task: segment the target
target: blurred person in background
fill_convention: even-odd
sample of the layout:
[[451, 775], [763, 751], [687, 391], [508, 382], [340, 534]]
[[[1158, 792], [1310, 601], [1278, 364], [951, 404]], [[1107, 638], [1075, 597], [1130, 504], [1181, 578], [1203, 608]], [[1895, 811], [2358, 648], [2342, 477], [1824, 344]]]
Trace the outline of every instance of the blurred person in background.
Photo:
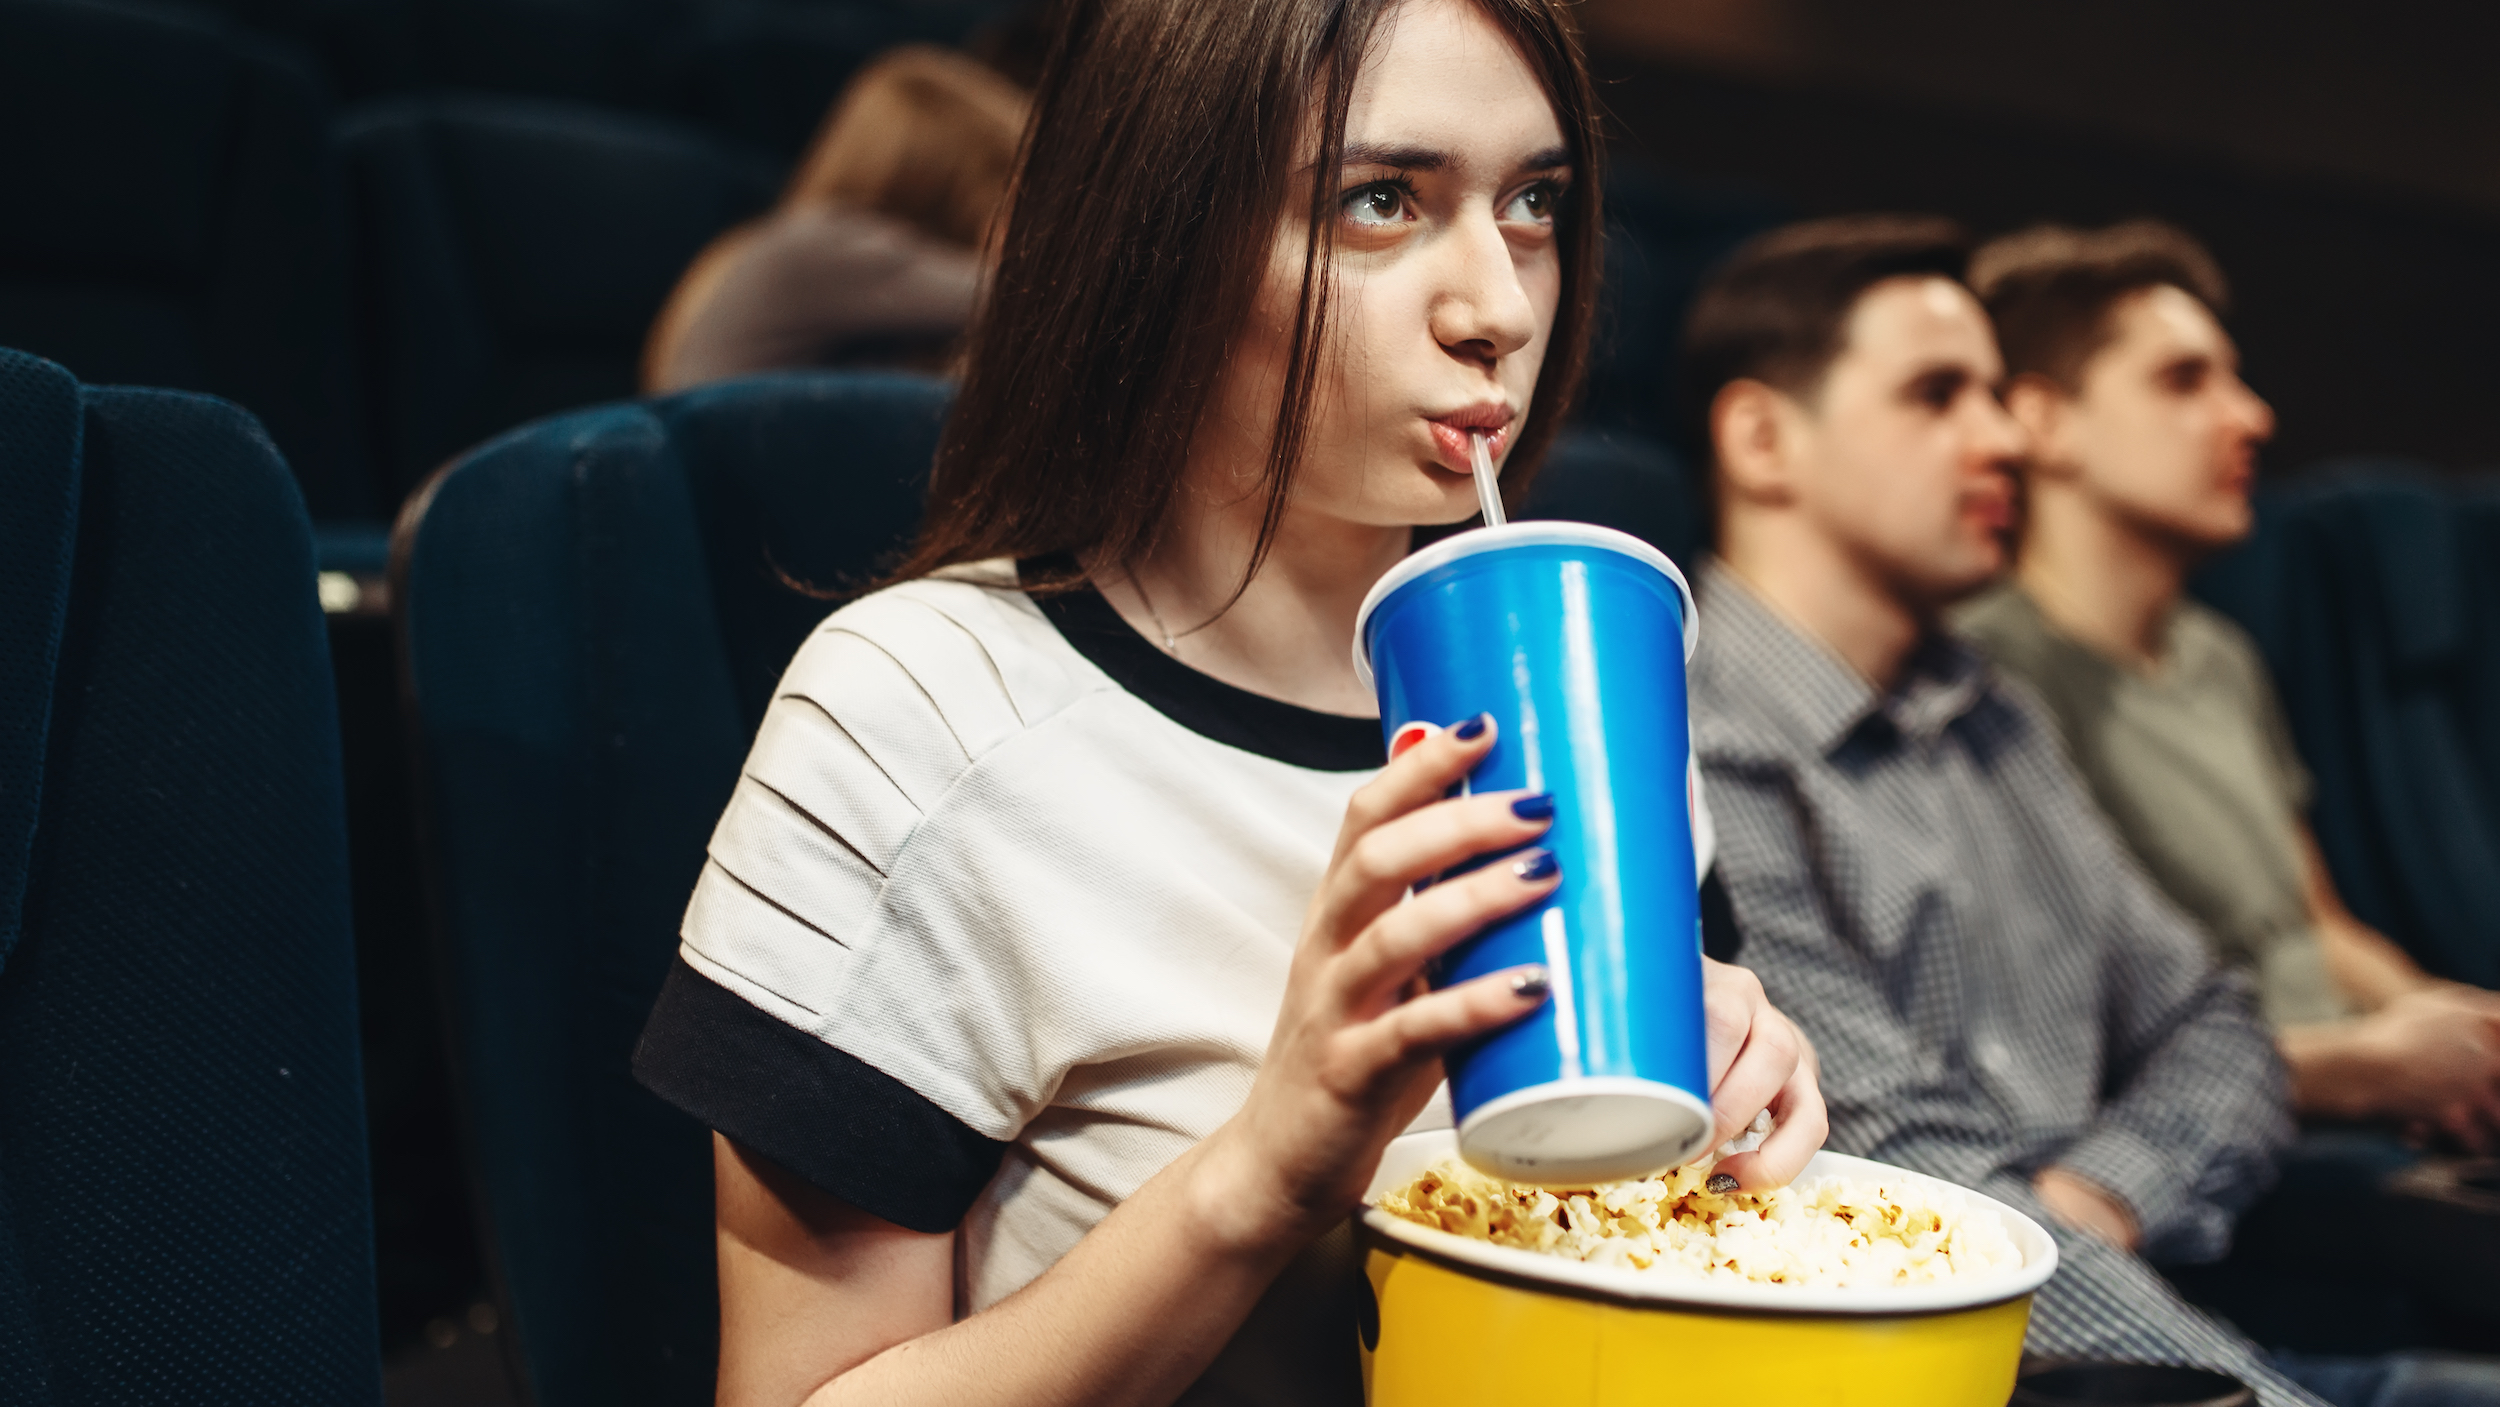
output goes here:
[[[2304, 817], [2311, 790], [2258, 650], [2236, 624], [2183, 594], [2189, 571], [2250, 533], [2256, 452], [2273, 430], [2272, 410], [2239, 378], [2237, 350], [2221, 324], [2227, 285], [2209, 252], [2177, 228], [2142, 220], [2090, 232], [2047, 225], [1996, 240], [1974, 255], [1972, 281], [1991, 311], [2008, 364], [2005, 404], [2030, 437], [2016, 579], [1964, 611], [1957, 624], [2044, 701], [2101, 808], [2154, 881], [2195, 918], [2216, 957], [2251, 974], [2288, 1070], [2303, 1133], [2282, 1163], [2282, 1184], [2244, 1218], [2228, 1263], [2173, 1272], [2200, 1300], [2271, 1319], [2285, 1335], [2300, 1321], [2273, 1286], [2330, 1279], [2342, 1290], [2368, 1286], [2376, 1319], [2349, 1332], [2388, 1343], [2420, 1343], [2431, 1337], [2423, 1306], [2472, 1302], [2471, 1282], [2500, 1275], [2473, 1247], [2445, 1240], [2402, 1248], [2320, 1247], [2314, 1229], [2322, 1216], [2397, 1228], [2419, 1224], [2387, 1183], [2419, 1160], [2395, 1135], [2488, 1151], [2500, 1137], [2500, 995], [2436, 979], [2343, 907]], [[2360, 1320], [2362, 1301], [2345, 1294], [2343, 1318]]]
[[836, 365], [946, 370], [975, 309], [993, 222], [1002, 205], [1029, 104], [1024, 90], [971, 57], [926, 45], [887, 52], [862, 70], [834, 106], [773, 212], [722, 234], [698, 256], [675, 288], [647, 339], [640, 378], [647, 394], [768, 370]]
[[1819, 1051], [1833, 1149], [1898, 1164], [1975, 1188], [2035, 1216], [2058, 1237], [2062, 1267], [2036, 1297], [2025, 1349], [2034, 1355], [2202, 1364], [2251, 1382], [2269, 1407], [2319, 1400], [2275, 1371], [2257, 1347], [2183, 1302], [2138, 1254], [2211, 1259], [2224, 1253], [2236, 1215], [2264, 1190], [2290, 1129], [2281, 1068], [2240, 975], [2212, 963], [2192, 925], [2140, 875], [2070, 769], [2040, 708], [1943, 627], [1944, 612], [1999, 576], [2024, 435], [1995, 399], [2002, 368], [1986, 312], [1961, 279], [1969, 249], [1956, 226], [1933, 218], [1865, 216], [1788, 226], [1742, 245], [1700, 288], [1685, 334], [1686, 405], [1706, 417], [1719, 552], [1699, 573], [1701, 628], [1691, 679], [1696, 744], [1719, 838], [1717, 866], [1753, 971]]
[[1991, 311], [2007, 361], [2006, 405], [2032, 438], [2015, 581], [1966, 610], [1957, 623], [2048, 704], [2074, 761], [2133, 853], [2173, 900], [2198, 920], [2217, 957], [2251, 972], [2291, 1073], [2295, 1108], [2312, 1119], [2386, 1122], [2486, 1152], [2500, 1137], [2500, 995], [2436, 979], [2343, 907], [2304, 817], [2311, 788], [2255, 644], [2229, 619], [2183, 594], [2189, 571], [2250, 533], [2256, 450], [2273, 432], [2273, 411], [2239, 378], [2237, 350], [2220, 323], [2227, 287], [2211, 255], [2181, 230], [2142, 220], [2089, 232], [2046, 225], [1992, 242], [1974, 256], [1972, 281]]

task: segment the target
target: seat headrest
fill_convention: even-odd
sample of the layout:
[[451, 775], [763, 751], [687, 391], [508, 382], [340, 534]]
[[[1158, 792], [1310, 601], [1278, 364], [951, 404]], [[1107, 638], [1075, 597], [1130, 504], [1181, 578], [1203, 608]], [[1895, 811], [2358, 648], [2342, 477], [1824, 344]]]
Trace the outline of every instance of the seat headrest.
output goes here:
[[1651, 543], [1690, 570], [1706, 536], [1697, 499], [1677, 457], [1663, 446], [1629, 431], [1569, 431], [1558, 438], [1517, 516], [1591, 522], [1630, 533]]
[[818, 593], [857, 590], [894, 565], [918, 529], [928, 474], [951, 398], [948, 382], [902, 373], [805, 371], [773, 373], [703, 386], [647, 403], [664, 425], [688, 477], [724, 642], [749, 728], [759, 724], [776, 682], [798, 645], [833, 608], [834, 600], [792, 589], [797, 582]]
[[0, 967], [18, 939], [40, 801], [57, 662], [63, 633], [76, 532], [84, 413], [78, 384], [64, 368], [26, 354], [0, 349], [0, 463], [10, 470], [0, 478], [0, 659], [10, 662], [0, 673]]
[[14, 135], [0, 146], [0, 190], [6, 190], [11, 216], [0, 223], [0, 253], [11, 265], [125, 281], [189, 280], [203, 275], [212, 257], [219, 187], [229, 168], [227, 153], [243, 87], [234, 48], [212, 21], [86, 4], [46, 2], [0, 8], [0, 128]]
[[2376, 584], [2375, 622], [2387, 646], [2389, 666], [2405, 673], [2439, 670], [2460, 661], [2468, 645], [2470, 630], [2455, 505], [2428, 468], [2405, 460], [2346, 461], [2330, 471], [2345, 484], [2329, 493], [2318, 506], [2345, 519], [2352, 541], [2366, 554], [2368, 578]]
[[342, 148], [366, 181], [390, 186], [396, 215], [419, 214], [454, 244], [437, 256], [456, 258], [480, 315], [497, 336], [565, 352], [618, 339], [635, 348], [689, 259], [722, 229], [769, 206], [781, 177], [772, 164], [667, 121], [548, 100], [465, 95], [392, 99], [369, 107], [342, 128]]

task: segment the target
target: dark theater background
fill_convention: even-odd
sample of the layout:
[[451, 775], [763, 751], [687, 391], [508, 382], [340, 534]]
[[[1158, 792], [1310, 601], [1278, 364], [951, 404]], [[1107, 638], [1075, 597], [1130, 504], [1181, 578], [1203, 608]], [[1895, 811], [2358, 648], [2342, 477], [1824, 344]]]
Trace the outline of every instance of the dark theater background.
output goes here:
[[[517, 812], [492, 841], [443, 841], [454, 810], [504, 776], [577, 787], [575, 825], [623, 824], [679, 780], [612, 768], [647, 717], [580, 721], [542, 757], [459, 752], [458, 730], [409, 709], [411, 629], [392, 596], [424, 562], [393, 558], [391, 527], [437, 469], [532, 421], [633, 400], [646, 333], [688, 263], [719, 233], [766, 210], [850, 74], [897, 44], [950, 45], [1029, 80], [1044, 26], [1025, 6], [985, 0], [0, 0], [0, 344], [57, 362], [81, 383], [209, 392], [257, 416], [308, 505], [338, 708], [379, 1334], [393, 1407], [577, 1397], [544, 1344], [624, 1338], [623, 1401], [708, 1401], [708, 1328], [669, 1338], [710, 1311], [706, 1157], [622, 1069], [718, 799], [687, 804], [666, 843], [541, 872], [542, 816]], [[1698, 545], [1680, 423], [1665, 389], [1684, 304], [1701, 272], [1746, 235], [1794, 216], [1878, 209], [1946, 212], [1986, 235], [2036, 221], [2164, 217], [2206, 241], [2230, 274], [2247, 378], [2281, 416], [2265, 458], [2270, 503], [2353, 477], [2455, 517], [2434, 551], [2470, 605], [2420, 676], [2459, 692], [2458, 774], [2488, 775], [2473, 823], [2500, 842], [2500, 677], [2500, 501], [2483, 477], [2500, 462], [2500, 83], [2500, 9], [2427, 0], [2107, 0], [2090, 6], [1934, 0], [1588, 0], [1579, 8], [1616, 140], [1603, 341], [1575, 440], [1608, 465], [1550, 513], [1620, 519], [1682, 558]], [[566, 1197], [563, 1176], [580, 1182], [584, 1283], [684, 1265], [686, 1302], [515, 1342], [515, 1284], [554, 1254], [513, 1224]], [[466, 927], [482, 883], [526, 894], [542, 930], [590, 933], [512, 980], [595, 987], [537, 1014], [502, 1011], [482, 986], [500, 930]], [[564, 422], [581, 444], [726, 435], [721, 401], [696, 399]], [[2345, 888], [2401, 938], [2412, 922], [2378, 841], [2323, 835]], [[561, 1177], [521, 1188], [511, 1149], [568, 1118], [523, 1089], [543, 1074], [588, 1110]], [[773, 629], [725, 648], [763, 684], [822, 603], [784, 593], [756, 607]], [[794, 502], [742, 487], [690, 498], [680, 517], [769, 525]], [[2222, 566], [2210, 596], [2263, 617], [2283, 562]], [[903, 517], [826, 571], [859, 575], [909, 526], [910, 465], [875, 488]], [[767, 553], [705, 579], [724, 598], [779, 592]], [[649, 1178], [614, 1163], [648, 1139], [673, 1151]], [[643, 518], [567, 551], [637, 551]], [[721, 704], [733, 763], [754, 700]], [[645, 935], [609, 969], [600, 924]], [[636, 895], [629, 919], [601, 910], [606, 887]], [[2300, 647], [2257, 626], [2273, 663]]]

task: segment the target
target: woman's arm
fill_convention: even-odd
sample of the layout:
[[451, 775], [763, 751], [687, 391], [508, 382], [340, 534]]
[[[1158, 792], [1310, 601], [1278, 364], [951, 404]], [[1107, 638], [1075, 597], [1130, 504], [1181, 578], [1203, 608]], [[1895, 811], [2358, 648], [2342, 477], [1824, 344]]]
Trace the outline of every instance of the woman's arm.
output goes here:
[[[808, 1198], [773, 1209], [740, 1205], [749, 1187], [774, 1190], [762, 1177], [721, 1185], [724, 1403], [1054, 1404], [1152, 1407], [1170, 1401], [1210, 1363], [1287, 1260], [1355, 1205], [1383, 1146], [1419, 1111], [1437, 1079], [1442, 1048], [1536, 1009], [1544, 986], [1501, 973], [1440, 992], [1408, 995], [1425, 961], [1469, 934], [1551, 892], [1557, 881], [1517, 863], [1492, 865], [1405, 899], [1412, 883], [1474, 856], [1532, 842], [1551, 822], [1514, 813], [1510, 794], [1442, 800], [1444, 791], [1482, 759], [1495, 737], [1489, 720], [1469, 738], [1452, 728], [1394, 761], [1356, 795], [1296, 948], [1272, 1045], [1241, 1111], [1116, 1208], [1050, 1269], [1005, 1301], [955, 1323], [950, 1238], [918, 1238], [849, 1209], [813, 1203], [826, 1234], [795, 1237], [759, 1263], [752, 1251], [810, 1223]], [[730, 1384], [753, 1384], [758, 1395], [729, 1398]]]
[[[724, 1143], [718, 1156], [724, 1404], [976, 1403], [1158, 1406], [1169, 1402], [1206, 1368], [1286, 1261], [1355, 1207], [1385, 1144], [1417, 1114], [1439, 1078], [1441, 1050], [1532, 1011], [1545, 999], [1541, 971], [1496, 974], [1440, 992], [1419, 992], [1415, 979], [1428, 959], [1490, 922], [1542, 898], [1556, 882], [1517, 863], [1492, 865], [1406, 898], [1410, 884], [1472, 856], [1519, 847], [1548, 825], [1512, 813], [1512, 794], [1440, 799], [1494, 741], [1490, 723], [1470, 739], [1451, 729], [1402, 756], [1357, 794], [1298, 943], [1271, 1047], [1241, 1111], [1116, 1208], [1053, 1267], [1006, 1301], [953, 1323], [953, 1238], [908, 1232], [856, 1211]], [[1722, 1129], [1741, 1128], [1766, 1104], [1783, 1119], [1782, 1131], [1736, 1173], [1751, 1187], [1790, 1179], [1819, 1144], [1824, 1111], [1801, 1043], [1746, 973], [1710, 965], [1711, 1054]]]
[[911, 1232], [851, 1207], [715, 1135], [723, 1348], [716, 1401], [724, 1407], [901, 1403], [1168, 1403], [1212, 1360], [1301, 1242], [1282, 1239], [1240, 1212], [1247, 1198], [1208, 1166], [1203, 1143], [1115, 1210], [1050, 1271], [1014, 1296], [960, 1323], [953, 1322], [954, 1235]]
[[819, 1386], [891, 1346], [944, 1328], [953, 1320], [954, 1234], [914, 1232], [860, 1211], [716, 1133], [713, 1138], [716, 1191], [716, 1248], [721, 1309], [721, 1348], [716, 1400], [722, 1407], [799, 1403]]

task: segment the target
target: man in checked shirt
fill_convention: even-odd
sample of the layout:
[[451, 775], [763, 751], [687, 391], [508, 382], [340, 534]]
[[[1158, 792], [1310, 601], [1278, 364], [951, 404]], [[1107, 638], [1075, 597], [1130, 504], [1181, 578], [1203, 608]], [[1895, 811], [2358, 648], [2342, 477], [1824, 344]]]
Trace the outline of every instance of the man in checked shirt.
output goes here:
[[1987, 315], [1961, 281], [1966, 243], [1945, 221], [1863, 216], [1778, 229], [1741, 248], [1700, 291], [1685, 337], [1688, 404], [1706, 415], [1719, 555], [1700, 572], [1701, 643], [1691, 671], [1696, 743], [1719, 836], [1718, 871], [1746, 942], [1744, 959], [1819, 1048], [1834, 1149], [1916, 1168], [2000, 1197], [2056, 1230], [2065, 1264], [2034, 1303], [2031, 1353], [2204, 1364], [2249, 1380], [2268, 1405], [2325, 1401], [2283, 1375], [2256, 1346], [2180, 1301], [2138, 1255], [2194, 1261], [2221, 1255], [2236, 1215], [2266, 1187], [2290, 1131], [2284, 1075], [2243, 979], [2213, 966], [2197, 933], [2133, 866], [2069, 768], [2038, 705], [1938, 626], [1945, 608], [1992, 582], [2003, 566], [2022, 433], [1995, 400], [2002, 369]]

